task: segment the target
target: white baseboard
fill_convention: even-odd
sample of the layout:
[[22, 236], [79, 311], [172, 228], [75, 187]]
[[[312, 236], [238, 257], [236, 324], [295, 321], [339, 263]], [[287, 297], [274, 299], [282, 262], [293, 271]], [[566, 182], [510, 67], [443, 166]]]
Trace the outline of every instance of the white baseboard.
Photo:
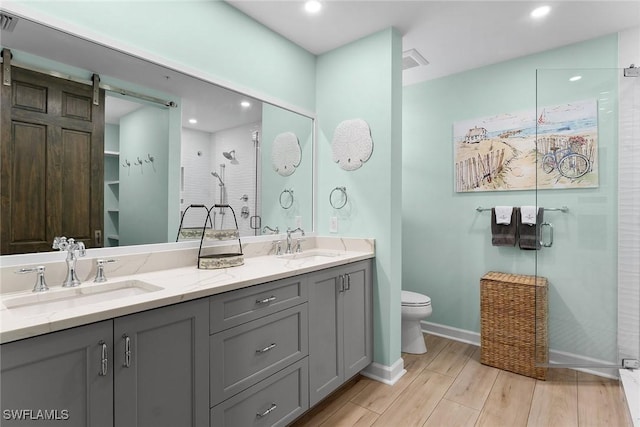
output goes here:
[[362, 375], [374, 380], [381, 382], [388, 385], [393, 385], [407, 372], [404, 368], [404, 362], [402, 358], [400, 358], [390, 366], [388, 366], [373, 362], [360, 372]]
[[480, 346], [480, 334], [475, 332], [460, 329], [447, 326], [424, 321], [422, 321], [421, 324], [423, 332], [442, 337], [478, 346]]
[[[588, 357], [550, 349], [549, 354], [549, 364], [572, 365], [572, 369], [598, 376], [617, 379], [619, 368], [593, 368], [593, 365], [610, 365], [613, 363]], [[476, 332], [464, 330], [430, 322], [421, 321], [422, 332], [478, 346], [480, 346], [480, 334]], [[579, 365], [590, 365], [583, 367]]]

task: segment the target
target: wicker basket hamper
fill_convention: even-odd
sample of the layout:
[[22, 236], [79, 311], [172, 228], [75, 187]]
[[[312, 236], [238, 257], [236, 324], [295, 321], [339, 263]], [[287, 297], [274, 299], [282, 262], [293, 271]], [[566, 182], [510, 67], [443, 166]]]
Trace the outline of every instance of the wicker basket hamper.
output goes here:
[[523, 375], [542, 380], [546, 379], [547, 368], [535, 364], [548, 364], [548, 281], [545, 277], [510, 274], [497, 272], [489, 272], [480, 279], [481, 345], [481, 363]]

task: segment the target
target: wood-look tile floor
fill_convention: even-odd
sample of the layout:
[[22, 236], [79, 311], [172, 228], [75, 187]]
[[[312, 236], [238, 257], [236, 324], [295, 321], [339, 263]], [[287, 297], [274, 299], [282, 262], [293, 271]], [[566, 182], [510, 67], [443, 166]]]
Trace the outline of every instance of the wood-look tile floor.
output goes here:
[[392, 387], [359, 375], [295, 422], [293, 427], [312, 426], [369, 426], [398, 427], [413, 426], [436, 427], [477, 426], [488, 427], [548, 426], [559, 427], [631, 427], [621, 388], [617, 381], [566, 369], [550, 369], [547, 381], [541, 381], [480, 364], [480, 347], [426, 334], [428, 352], [423, 355], [403, 354], [406, 374]]

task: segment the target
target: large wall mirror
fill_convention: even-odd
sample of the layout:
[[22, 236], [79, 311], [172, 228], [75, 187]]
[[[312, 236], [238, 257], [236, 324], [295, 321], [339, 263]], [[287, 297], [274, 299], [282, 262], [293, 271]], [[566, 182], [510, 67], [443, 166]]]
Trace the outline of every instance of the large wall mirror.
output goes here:
[[[2, 202], [23, 208], [8, 212], [23, 222], [12, 235], [27, 244], [16, 244], [14, 250], [3, 244], [2, 254], [48, 251], [54, 235], [82, 238], [87, 247], [109, 247], [174, 242], [181, 239], [178, 235], [179, 224], [194, 229], [205, 224], [206, 208], [216, 204], [228, 204], [233, 207], [241, 236], [258, 236], [272, 229], [302, 226], [306, 231], [313, 231], [313, 118], [216, 85], [211, 83], [21, 17], [14, 17], [15, 26], [2, 30], [1, 46], [12, 54], [12, 69], [19, 68], [65, 80], [73, 80], [90, 86], [93, 74], [98, 75], [103, 96], [104, 131], [101, 135], [103, 147], [100, 167], [90, 166], [101, 175], [101, 191], [88, 192], [88, 198], [102, 197], [102, 215], [97, 226], [77, 226], [65, 212], [60, 227], [44, 226], [59, 203], [43, 205], [42, 201], [31, 203], [44, 211], [31, 223], [43, 223], [43, 227], [33, 227], [25, 219], [31, 211], [15, 192], [4, 191]], [[230, 210], [213, 209], [212, 227], [219, 228], [236, 227]], [[16, 98], [14, 93], [11, 103], [8, 96], [2, 97], [3, 121], [8, 116], [12, 132], [3, 132], [2, 138], [14, 138], [13, 124], [22, 113], [6, 114]], [[62, 204], [72, 217], [86, 208], [73, 197], [67, 197]], [[63, 167], [59, 178], [69, 189], [82, 178]], [[25, 93], [38, 92], [29, 82]], [[1, 179], [15, 181], [16, 177], [3, 174]], [[288, 141], [285, 151], [279, 144], [284, 138]], [[43, 173], [42, 183], [54, 175]], [[7, 222], [3, 220], [3, 237], [6, 233]], [[282, 173], [283, 164], [290, 169]]]

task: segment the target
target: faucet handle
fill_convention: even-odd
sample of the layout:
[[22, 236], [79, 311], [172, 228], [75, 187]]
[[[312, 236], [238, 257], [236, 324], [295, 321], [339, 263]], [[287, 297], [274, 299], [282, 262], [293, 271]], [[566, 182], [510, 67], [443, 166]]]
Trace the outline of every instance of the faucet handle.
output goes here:
[[57, 249], [62, 251], [66, 249], [68, 245], [67, 238], [63, 236], [62, 237], [56, 236], [54, 239], [52, 246], [53, 249]]
[[86, 256], [86, 249], [84, 244], [82, 241], [78, 241], [77, 243], [78, 255], [79, 256], [83, 257]]
[[295, 253], [302, 253], [302, 250], [301, 243], [305, 241], [306, 239], [299, 238], [297, 239], [296, 240], [296, 246]]
[[34, 272], [38, 273], [37, 274], [36, 282], [32, 291], [35, 292], [42, 292], [50, 290], [46, 283], [44, 275], [45, 271], [45, 266], [41, 265], [33, 268], [21, 268], [15, 272], [19, 274], [24, 274]]
[[273, 241], [273, 246], [275, 246], [276, 251], [275, 255], [277, 256], [282, 255], [282, 253], [281, 240], [275, 240], [277, 241]]
[[97, 259], [96, 262], [97, 267], [96, 276], [94, 280], [95, 283], [100, 283], [108, 281], [104, 273], [104, 265], [107, 263], [114, 263], [118, 261], [115, 259]]

